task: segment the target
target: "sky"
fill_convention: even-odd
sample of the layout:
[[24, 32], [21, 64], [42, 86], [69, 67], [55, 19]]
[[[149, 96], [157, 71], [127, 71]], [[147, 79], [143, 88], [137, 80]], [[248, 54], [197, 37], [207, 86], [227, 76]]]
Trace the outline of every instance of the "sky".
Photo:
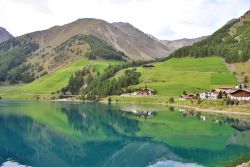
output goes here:
[[250, 9], [250, 0], [0, 0], [0, 27], [6, 28], [9, 32], [15, 36], [19, 36], [31, 32], [50, 28], [56, 25], [62, 25], [76, 20], [80, 18], [96, 18], [105, 20], [109, 22], [128, 22], [144, 32], [152, 35], [160, 39], [165, 39], [170, 40], [184, 38], [193, 38], [212, 34], [215, 31], [233, 18], [238, 18]]

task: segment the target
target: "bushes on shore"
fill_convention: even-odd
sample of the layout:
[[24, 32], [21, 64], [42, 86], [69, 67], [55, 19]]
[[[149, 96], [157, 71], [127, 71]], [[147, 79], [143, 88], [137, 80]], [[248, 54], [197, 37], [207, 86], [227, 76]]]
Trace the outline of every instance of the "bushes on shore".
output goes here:
[[240, 101], [239, 103], [239, 100], [233, 100], [229, 98], [225, 98], [227, 99], [224, 99], [224, 103], [227, 105], [239, 105]]

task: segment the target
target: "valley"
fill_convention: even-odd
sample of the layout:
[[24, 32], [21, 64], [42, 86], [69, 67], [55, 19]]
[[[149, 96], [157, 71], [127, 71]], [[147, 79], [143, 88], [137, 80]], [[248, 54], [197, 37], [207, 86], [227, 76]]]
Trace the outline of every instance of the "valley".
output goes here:
[[250, 5], [249, 1], [214, 1], [210, 0], [200, 1], [164, 1], [142, 0], [122, 1], [118, 0], [72, 1], [63, 0], [29, 1], [0, 1], [3, 11], [0, 16], [0, 167], [16, 166], [45, 167], [135, 167], [232, 167], [249, 161], [250, 155], [250, 10], [243, 13]]
[[[193, 39], [183, 39], [172, 41], [158, 39], [141, 31], [130, 24], [121, 22], [111, 23], [97, 19], [79, 19], [73, 22], [60, 26], [55, 26], [46, 30], [29, 33], [15, 38], [12, 38], [0, 44], [0, 77], [1, 81], [0, 92], [1, 99], [58, 100], [62, 98], [72, 97], [71, 100], [81, 100], [108, 101], [107, 97], [121, 101], [133, 102], [137, 101], [144, 102], [148, 101], [165, 103], [171, 98], [175, 98], [179, 105], [187, 105], [187, 102], [178, 101], [179, 96], [185, 92], [195, 94], [223, 87], [233, 87], [239, 84], [249, 86], [249, 76], [248, 49], [249, 19], [250, 15], [247, 11], [243, 16], [228, 23], [212, 35]], [[154, 95], [152, 98], [147, 96], [137, 97], [121, 97], [120, 95], [133, 92], [141, 88], [148, 88], [154, 90]], [[198, 107], [211, 108], [205, 101], [203, 106], [198, 104]], [[222, 108], [226, 109], [217, 103], [215, 109]], [[244, 111], [246, 109], [239, 107], [236, 110]], [[73, 88], [76, 91], [72, 92], [69, 87]]]

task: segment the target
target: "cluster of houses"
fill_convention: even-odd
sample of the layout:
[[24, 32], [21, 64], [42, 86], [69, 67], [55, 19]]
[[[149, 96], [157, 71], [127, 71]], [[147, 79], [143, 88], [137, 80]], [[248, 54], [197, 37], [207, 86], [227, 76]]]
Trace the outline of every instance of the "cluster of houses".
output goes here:
[[185, 93], [182, 95], [181, 95], [179, 99], [182, 100], [199, 99], [197, 98], [204, 99], [209, 99], [213, 100], [214, 99], [229, 98], [235, 100], [245, 100], [249, 101], [250, 99], [250, 91], [237, 87], [231, 88], [233, 87], [224, 87], [216, 89], [211, 90], [211, 91], [194, 94], [191, 94]]
[[[178, 98], [181, 100], [202, 99], [208, 99], [212, 100], [216, 99], [229, 98], [235, 100], [245, 100], [250, 101], [250, 91], [237, 87], [222, 87], [220, 88], [211, 90], [211, 91], [199, 93], [185, 93]], [[142, 87], [131, 93], [125, 93], [120, 96], [151, 96], [155, 94], [157, 92], [154, 90], [146, 87]]]

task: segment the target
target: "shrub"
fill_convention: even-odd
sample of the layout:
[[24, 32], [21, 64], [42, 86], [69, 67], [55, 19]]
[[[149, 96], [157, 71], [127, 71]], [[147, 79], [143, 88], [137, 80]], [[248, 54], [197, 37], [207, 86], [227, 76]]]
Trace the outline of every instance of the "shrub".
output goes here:
[[174, 106], [169, 106], [169, 111], [173, 112], [175, 110]]
[[111, 97], [108, 98], [108, 103], [110, 104], [112, 101]]
[[202, 101], [199, 97], [197, 103], [197, 104], [201, 104], [202, 102]]
[[235, 105], [239, 105], [239, 100], [235, 100]]
[[174, 98], [172, 97], [167, 101], [170, 103], [174, 103]]
[[196, 117], [198, 119], [202, 118], [201, 117], [201, 112], [197, 112]]
[[228, 98], [226, 100], [226, 105], [230, 105], [231, 104], [231, 100], [232, 99]]
[[221, 91], [220, 91], [217, 97], [217, 99], [222, 99], [223, 95]]
[[244, 76], [244, 81], [243, 79], [244, 84], [247, 84], [248, 82], [248, 77], [246, 76]]

